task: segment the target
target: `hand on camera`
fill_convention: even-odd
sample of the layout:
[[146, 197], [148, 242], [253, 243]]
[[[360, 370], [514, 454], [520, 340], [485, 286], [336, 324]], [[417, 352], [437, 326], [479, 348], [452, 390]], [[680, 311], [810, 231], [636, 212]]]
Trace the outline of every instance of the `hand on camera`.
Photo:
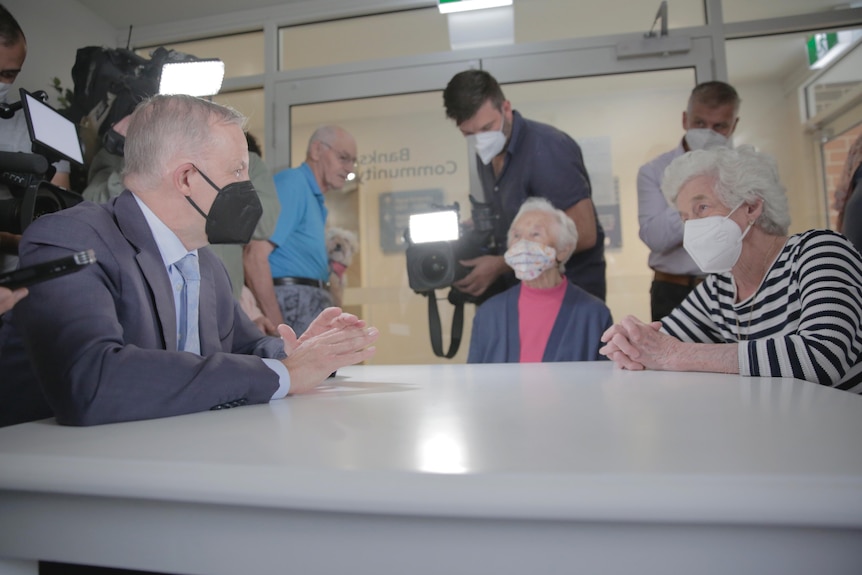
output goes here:
[[28, 294], [27, 288], [21, 288], [14, 290], [9, 290], [8, 288], [0, 287], [0, 315], [11, 309], [14, 305]]
[[460, 280], [453, 283], [454, 287], [469, 295], [478, 296], [484, 293], [496, 279], [502, 275], [508, 269], [502, 256], [484, 255], [476, 258], [465, 260], [461, 260], [459, 263], [464, 266], [472, 269], [469, 274]]

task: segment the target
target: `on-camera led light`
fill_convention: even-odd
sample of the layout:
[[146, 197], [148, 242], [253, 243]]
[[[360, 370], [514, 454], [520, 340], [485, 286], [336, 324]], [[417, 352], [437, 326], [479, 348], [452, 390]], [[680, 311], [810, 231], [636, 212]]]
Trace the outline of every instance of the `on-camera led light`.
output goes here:
[[164, 64], [162, 68], [159, 89], [159, 94], [186, 94], [194, 96], [208, 96], [217, 94], [221, 87], [224, 76], [224, 62], [217, 59], [186, 62], [172, 62]]
[[411, 241], [416, 244], [431, 242], [457, 240], [459, 236], [458, 212], [451, 210], [409, 215], [409, 232]]

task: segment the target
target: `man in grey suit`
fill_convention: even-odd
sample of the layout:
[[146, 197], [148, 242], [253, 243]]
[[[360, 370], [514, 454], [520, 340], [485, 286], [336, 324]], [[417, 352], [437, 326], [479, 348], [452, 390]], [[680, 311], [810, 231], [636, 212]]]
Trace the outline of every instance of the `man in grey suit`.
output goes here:
[[[332, 307], [323, 312], [300, 339], [285, 325], [278, 326], [281, 338], [265, 337], [237, 306], [224, 267], [205, 246], [210, 242], [247, 242], [261, 211], [248, 175], [248, 148], [242, 129], [244, 118], [232, 109], [189, 96], [156, 96], [139, 105], [131, 120], [126, 140], [125, 191], [107, 204], [86, 203], [37, 219], [25, 232], [20, 251], [22, 265], [31, 265], [92, 248], [98, 262], [77, 273], [32, 286], [30, 296], [17, 305], [12, 322], [22, 336], [42, 390], [59, 424], [85, 425], [168, 416], [266, 402], [313, 389], [339, 368], [371, 358], [378, 332], [354, 316]], [[196, 320], [182, 310], [190, 308], [181, 260], [195, 261], [199, 270], [198, 329], [182, 329]]]

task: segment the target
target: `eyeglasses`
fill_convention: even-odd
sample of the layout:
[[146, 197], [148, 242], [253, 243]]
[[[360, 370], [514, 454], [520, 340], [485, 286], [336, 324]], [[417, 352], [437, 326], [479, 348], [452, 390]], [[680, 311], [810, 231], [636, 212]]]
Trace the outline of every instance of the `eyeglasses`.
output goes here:
[[348, 153], [338, 150], [329, 144], [323, 141], [318, 141], [323, 145], [330, 149], [335, 153], [337, 158], [342, 165], [346, 167], [355, 168], [356, 166], [356, 158], [352, 157]]

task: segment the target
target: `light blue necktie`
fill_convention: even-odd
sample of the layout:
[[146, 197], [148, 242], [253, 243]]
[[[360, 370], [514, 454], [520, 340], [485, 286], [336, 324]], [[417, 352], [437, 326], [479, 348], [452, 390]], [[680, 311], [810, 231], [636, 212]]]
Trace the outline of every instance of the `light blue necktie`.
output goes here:
[[200, 272], [197, 256], [191, 253], [186, 255], [174, 264], [176, 268], [183, 277], [184, 283], [180, 298], [180, 317], [178, 349], [200, 355], [199, 316]]

